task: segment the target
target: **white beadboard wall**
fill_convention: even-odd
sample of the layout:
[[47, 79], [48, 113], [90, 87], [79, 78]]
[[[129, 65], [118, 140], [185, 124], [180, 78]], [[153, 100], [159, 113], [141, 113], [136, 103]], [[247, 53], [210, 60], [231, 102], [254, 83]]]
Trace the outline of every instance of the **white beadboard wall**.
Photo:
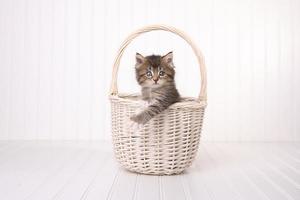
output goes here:
[[[122, 40], [135, 29], [148, 24], [159, 23], [168, 24], [183, 30], [191, 36], [205, 54], [208, 73], [208, 104], [204, 123], [202, 140], [214, 141], [300, 141], [300, 0], [294, 0], [163, 0], [12, 0], [8, 1], [0, 0], [0, 139], [85, 139], [90, 140], [99, 139], [110, 140], [110, 108], [108, 96], [113, 59]], [[163, 54], [173, 49], [177, 73], [177, 85], [183, 95], [196, 96], [199, 91], [199, 75], [196, 60], [190, 48], [179, 37], [163, 32], [152, 32], [139, 37], [130, 45], [123, 58], [119, 76], [120, 90], [124, 92], [139, 91], [134, 79], [134, 56], [136, 51], [146, 55], [153, 53]]]

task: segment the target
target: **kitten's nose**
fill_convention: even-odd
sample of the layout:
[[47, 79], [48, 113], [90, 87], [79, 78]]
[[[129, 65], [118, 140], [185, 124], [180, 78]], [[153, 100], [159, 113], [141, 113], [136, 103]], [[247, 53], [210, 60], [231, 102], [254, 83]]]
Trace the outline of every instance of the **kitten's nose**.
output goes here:
[[158, 79], [159, 78], [155, 78], [153, 79], [156, 84], [158, 80]]

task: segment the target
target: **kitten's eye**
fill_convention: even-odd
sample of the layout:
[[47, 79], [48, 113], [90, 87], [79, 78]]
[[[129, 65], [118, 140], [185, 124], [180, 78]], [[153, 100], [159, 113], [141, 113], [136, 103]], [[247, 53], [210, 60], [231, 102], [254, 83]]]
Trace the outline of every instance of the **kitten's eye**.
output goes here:
[[147, 77], [152, 77], [152, 74], [149, 70], [146, 74]]
[[159, 74], [159, 76], [164, 76], [165, 72], [164, 71], [160, 71]]

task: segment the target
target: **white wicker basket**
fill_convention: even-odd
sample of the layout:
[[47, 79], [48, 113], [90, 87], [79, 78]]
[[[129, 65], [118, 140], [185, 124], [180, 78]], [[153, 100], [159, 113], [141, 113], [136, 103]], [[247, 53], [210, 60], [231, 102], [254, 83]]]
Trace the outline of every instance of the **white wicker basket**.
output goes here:
[[[114, 63], [113, 69], [110, 98], [111, 102], [112, 130], [112, 135], [114, 150], [116, 158], [122, 166], [131, 171], [146, 174], [163, 175], [178, 174], [191, 165], [196, 155], [198, 148], [206, 103], [206, 72], [204, 58], [200, 50], [197, 49], [195, 45], [187, 35], [175, 28], [163, 25], [153, 25], [139, 29], [127, 37], [120, 48]], [[133, 39], [143, 33], [158, 30], [168, 31], [176, 34], [185, 40], [191, 47], [196, 55], [200, 67], [201, 83], [200, 93], [198, 99], [194, 98], [184, 98], [179, 102], [172, 105], [166, 110], [149, 121], [143, 128], [138, 131], [134, 132], [128, 128], [129, 118], [134, 113], [143, 106], [138, 99], [136, 94], [118, 94], [117, 87], [117, 77], [120, 60], [125, 49]]]

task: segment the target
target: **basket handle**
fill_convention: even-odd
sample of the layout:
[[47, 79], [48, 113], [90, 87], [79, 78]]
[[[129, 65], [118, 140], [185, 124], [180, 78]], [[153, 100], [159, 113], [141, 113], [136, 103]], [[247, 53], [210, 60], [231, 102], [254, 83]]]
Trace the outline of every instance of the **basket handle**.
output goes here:
[[201, 86], [200, 91], [198, 98], [199, 101], [205, 101], [206, 103], [207, 97], [207, 91], [206, 93], [207, 84], [206, 69], [205, 64], [204, 57], [202, 53], [187, 35], [181, 31], [173, 27], [168, 26], [164, 25], [151, 25], [139, 29], [134, 32], [127, 37], [120, 47], [116, 57], [114, 61], [113, 68], [111, 85], [110, 94], [113, 95], [117, 95], [118, 93], [117, 80], [118, 71], [120, 63], [120, 60], [126, 48], [130, 43], [135, 38], [143, 33], [144, 33], [157, 30], [161, 30], [174, 33], [175, 34], [179, 36], [187, 42], [191, 47], [197, 58], [200, 69], [201, 82]]

